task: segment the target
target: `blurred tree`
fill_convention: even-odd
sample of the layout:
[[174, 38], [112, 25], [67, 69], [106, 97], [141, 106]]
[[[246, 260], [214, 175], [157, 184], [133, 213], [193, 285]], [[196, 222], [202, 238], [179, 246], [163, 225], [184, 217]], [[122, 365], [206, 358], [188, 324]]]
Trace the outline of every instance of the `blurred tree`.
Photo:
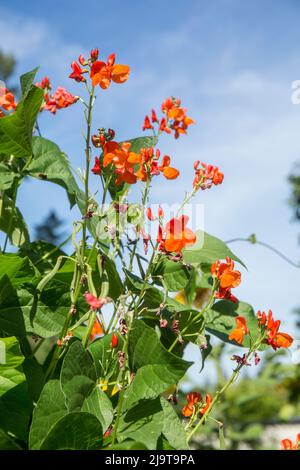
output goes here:
[[64, 224], [63, 220], [59, 219], [54, 209], [49, 212], [49, 213], [41, 223], [35, 226], [35, 240], [42, 240], [50, 243], [55, 245], [59, 244], [63, 237], [64, 237], [64, 233], [58, 231], [63, 224]]
[[[294, 211], [294, 216], [297, 221], [300, 221], [300, 162], [297, 162], [294, 167], [293, 173], [291, 173], [289, 177], [289, 181], [291, 185], [291, 191], [290, 204], [292, 207]], [[300, 308], [296, 308], [295, 312], [298, 316], [298, 318], [300, 319], [300, 312]], [[296, 324], [299, 329], [300, 327], [300, 320], [296, 321]]]
[[13, 75], [15, 68], [16, 65], [16, 61], [12, 54], [5, 54], [4, 52], [0, 50], [0, 79], [4, 81], [6, 81]]
[[295, 218], [300, 221], [300, 162], [299, 162], [295, 165], [294, 172], [289, 176], [289, 180], [291, 185], [292, 195], [291, 193], [290, 203], [294, 210]]
[[16, 62], [15, 57], [11, 54], [7, 54], [0, 50], [0, 81], [3, 81], [8, 88], [14, 93], [18, 92], [17, 91], [17, 87], [10, 85], [9, 82], [13, 75], [15, 70]]

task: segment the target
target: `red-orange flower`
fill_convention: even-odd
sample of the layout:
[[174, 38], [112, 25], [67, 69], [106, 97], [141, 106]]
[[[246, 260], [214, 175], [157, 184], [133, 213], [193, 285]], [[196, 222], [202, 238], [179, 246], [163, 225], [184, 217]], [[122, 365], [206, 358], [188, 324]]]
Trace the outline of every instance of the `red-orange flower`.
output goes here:
[[205, 190], [206, 189], [211, 188], [212, 185], [218, 185], [222, 183], [224, 178], [223, 174], [218, 167], [211, 165], [207, 165], [202, 162], [202, 168], [199, 168], [200, 161], [196, 161], [194, 164], [195, 173], [195, 177], [193, 183], [194, 188], [198, 190], [199, 189]]
[[270, 345], [274, 350], [281, 348], [286, 348], [290, 347], [293, 342], [293, 338], [289, 334], [282, 332], [278, 331], [281, 323], [280, 320], [274, 320], [272, 311], [270, 309], [267, 316], [265, 312], [258, 311], [257, 316], [259, 325], [265, 329], [266, 329], [267, 333], [266, 343]]
[[181, 103], [180, 100], [173, 97], [168, 97], [162, 104], [161, 108], [163, 115], [159, 122], [156, 113], [154, 109], [152, 109], [151, 116], [151, 123], [149, 116], [146, 116], [144, 121], [143, 130], [149, 129], [153, 129], [153, 125], [155, 122], [158, 126], [158, 133], [165, 132], [169, 134], [173, 132], [176, 139], [182, 134], [186, 134], [188, 126], [194, 123], [194, 121], [186, 115], [186, 109], [181, 107]]
[[14, 110], [16, 108], [17, 104], [16, 104], [14, 95], [6, 88], [2, 87], [0, 87], [0, 109], [1, 107], [6, 111]]
[[147, 148], [142, 148], [139, 153], [129, 151], [132, 143], [128, 142], [118, 143], [110, 140], [103, 145], [103, 151], [104, 155], [103, 160], [103, 166], [105, 167], [111, 164], [115, 167], [115, 172], [118, 176], [115, 183], [118, 185], [124, 182], [131, 184], [134, 184], [138, 180], [145, 182], [149, 180], [153, 176], [158, 175], [161, 173], [168, 179], [173, 179], [177, 178], [179, 174], [178, 170], [170, 166], [170, 157], [166, 156], [162, 159], [162, 163], [160, 166], [158, 161], [160, 154], [159, 150], [154, 151], [153, 147]]
[[69, 78], [71, 78], [78, 82], [82, 82], [87, 80], [81, 75], [85, 72], [84, 71], [76, 61], [73, 61], [71, 64], [72, 72], [69, 76]]
[[196, 236], [194, 232], [190, 229], [186, 227], [189, 219], [188, 216], [183, 215], [179, 217], [171, 219], [165, 226], [163, 229], [159, 229], [158, 241], [160, 242], [159, 249], [163, 251], [180, 253], [185, 246], [192, 246], [196, 241]]
[[113, 333], [111, 341], [111, 344], [112, 348], [117, 348], [118, 344], [118, 337], [116, 333]]
[[210, 394], [206, 394], [206, 400], [204, 405], [199, 411], [200, 413], [204, 415], [208, 410], [210, 408], [212, 401], [212, 396]]
[[211, 267], [211, 274], [216, 277], [219, 281], [219, 287], [215, 294], [217, 298], [230, 300], [237, 303], [237, 299], [231, 294], [231, 289], [236, 287], [240, 284], [241, 280], [241, 275], [240, 271], [234, 269], [234, 261], [227, 257], [226, 258], [226, 262], [222, 262], [218, 259]]
[[49, 78], [45, 76], [41, 81], [42, 82], [38, 82], [37, 81], [36, 86], [45, 90], [50, 90], [51, 88], [51, 84]]
[[103, 335], [104, 332], [102, 327], [99, 321], [96, 319], [93, 325], [90, 336], [90, 341], [92, 341], [97, 337], [101, 335]]
[[47, 92], [44, 96], [44, 104], [41, 109], [47, 110], [54, 114], [55, 114], [58, 109], [66, 108], [77, 102], [79, 98], [78, 97], [73, 95], [69, 92], [63, 87], [58, 87], [54, 94], [50, 97]]
[[247, 326], [246, 319], [242, 316], [238, 316], [235, 318], [236, 326], [236, 327], [231, 333], [228, 337], [229, 340], [235, 340], [238, 344], [242, 344], [245, 335], [248, 334], [249, 330]]
[[87, 302], [91, 309], [95, 311], [99, 309], [105, 304], [108, 302], [107, 298], [98, 298], [92, 294], [87, 292], [87, 293], [84, 294], [86, 302]]
[[200, 393], [194, 392], [190, 392], [192, 393], [188, 393], [186, 397], [188, 403], [187, 404], [182, 410], [182, 414], [186, 417], [189, 417], [194, 413], [196, 404], [202, 401], [202, 397]]
[[96, 175], [101, 175], [102, 173], [101, 165], [100, 163], [100, 159], [97, 157], [95, 157], [95, 163], [92, 169], [91, 168], [92, 173], [94, 173]]
[[110, 85], [111, 81], [118, 83], [123, 83], [128, 80], [130, 70], [129, 66], [119, 64], [115, 64], [115, 54], [111, 54], [108, 58], [106, 63], [102, 61], [97, 61], [93, 62], [91, 66], [90, 76], [92, 81], [93, 86], [99, 85], [103, 89], [107, 89]]
[[289, 439], [285, 439], [281, 440], [281, 449], [284, 450], [300, 450], [300, 433], [298, 433], [296, 438], [296, 442], [294, 443]]
[[153, 129], [153, 126], [150, 121], [149, 116], [146, 115], [144, 120], [143, 129], [142, 127], [143, 131], [147, 129]]

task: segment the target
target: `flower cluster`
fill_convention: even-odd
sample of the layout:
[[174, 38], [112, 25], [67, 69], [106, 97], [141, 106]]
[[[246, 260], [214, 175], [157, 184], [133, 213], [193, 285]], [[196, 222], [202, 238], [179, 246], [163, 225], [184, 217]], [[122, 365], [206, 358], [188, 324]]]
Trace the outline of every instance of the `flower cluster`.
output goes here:
[[14, 95], [8, 89], [4, 87], [0, 87], [0, 117], [6, 116], [3, 110], [8, 111], [15, 110], [17, 104], [16, 104]]
[[115, 54], [110, 54], [106, 62], [98, 60], [99, 52], [97, 48], [91, 51], [90, 56], [86, 61], [83, 55], [79, 55], [78, 62], [74, 61], [71, 63], [72, 73], [68, 76], [78, 82], [86, 82], [84, 75], [89, 73], [93, 87], [99, 86], [103, 89], [107, 89], [110, 85], [112, 81], [116, 83], [124, 83], [128, 79], [130, 71], [130, 67], [126, 65], [115, 64]]
[[199, 168], [200, 161], [196, 161], [194, 164], [195, 176], [193, 183], [193, 186], [196, 190], [201, 189], [203, 190], [211, 188], [212, 185], [218, 185], [222, 183], [224, 178], [224, 174], [220, 171], [218, 167], [212, 165], [208, 165], [202, 162], [202, 168]]
[[[274, 320], [272, 311], [270, 309], [267, 315], [265, 312], [258, 311], [257, 314], [258, 326], [260, 327], [261, 337], [261, 341], [271, 346], [275, 350], [281, 348], [286, 348], [290, 347], [293, 342], [293, 338], [289, 334], [278, 331], [281, 323], [280, 320]], [[235, 318], [236, 326], [230, 334], [228, 338], [230, 340], [235, 340], [239, 344], [243, 343], [244, 336], [248, 334], [249, 330], [247, 326], [246, 318], [242, 316], [238, 316]], [[256, 361], [258, 359], [255, 357]]]
[[185, 246], [192, 246], [196, 241], [196, 236], [194, 232], [190, 229], [186, 227], [189, 220], [189, 217], [185, 215], [179, 216], [181, 217], [171, 219], [163, 228], [160, 224], [159, 228], [157, 240], [159, 244], [159, 249], [160, 251], [180, 253]]
[[300, 450], [300, 432], [296, 437], [296, 442], [294, 443], [289, 439], [283, 439], [281, 442], [281, 446], [282, 450]]
[[[142, 148], [139, 153], [131, 151], [131, 142], [126, 142], [118, 143], [112, 140], [106, 140], [102, 145], [103, 153], [103, 159], [102, 163], [104, 168], [112, 166], [117, 177], [115, 183], [117, 186], [123, 183], [134, 184], [139, 180], [145, 182], [150, 180], [152, 176], [158, 175], [162, 173], [167, 179], [176, 179], [179, 175], [179, 171], [170, 166], [170, 157], [165, 155], [160, 163], [160, 150], [154, 151], [153, 147], [147, 148]], [[93, 174], [101, 174], [101, 164], [100, 159], [96, 157], [94, 166], [92, 170]], [[94, 142], [96, 140], [94, 135]]]
[[188, 126], [195, 123], [192, 119], [186, 115], [186, 109], [181, 107], [181, 102], [179, 99], [172, 97], [168, 97], [162, 104], [161, 109], [164, 116], [159, 120], [156, 113], [153, 108], [151, 115], [151, 120], [148, 115], [146, 115], [142, 129], [145, 130], [150, 129], [154, 131], [154, 125], [157, 125], [159, 133], [164, 132], [170, 134], [174, 131], [174, 136], [176, 139], [182, 134], [186, 134]]
[[261, 328], [262, 332], [266, 337], [265, 342], [269, 345], [275, 350], [281, 348], [287, 348], [291, 346], [293, 339], [289, 334], [278, 331], [281, 323], [280, 320], [273, 320], [273, 314], [271, 310], [269, 310], [268, 315], [264, 312], [258, 311], [257, 313], [258, 323]]
[[215, 297], [221, 299], [225, 299], [229, 300], [233, 302], [237, 302], [237, 298], [231, 294], [231, 289], [236, 287], [240, 284], [241, 280], [241, 275], [240, 271], [234, 269], [234, 261], [227, 257], [226, 258], [226, 262], [222, 262], [218, 259], [211, 267], [211, 274], [219, 281], [218, 288], [215, 293]]
[[52, 87], [50, 81], [48, 77], [44, 77], [41, 81], [36, 83], [36, 86], [44, 90], [44, 101], [41, 110], [45, 110], [49, 111], [53, 114], [55, 114], [57, 110], [68, 107], [72, 105], [78, 101], [79, 97], [73, 95], [63, 87], [58, 87], [54, 93], [50, 95], [50, 91]]
[[210, 407], [212, 402], [212, 397], [211, 395], [207, 393], [206, 395], [205, 402], [203, 399], [201, 394], [197, 392], [192, 392], [187, 394], [186, 399], [187, 399], [187, 403], [182, 410], [182, 414], [186, 417], [196, 416], [196, 415], [200, 414], [204, 415]]

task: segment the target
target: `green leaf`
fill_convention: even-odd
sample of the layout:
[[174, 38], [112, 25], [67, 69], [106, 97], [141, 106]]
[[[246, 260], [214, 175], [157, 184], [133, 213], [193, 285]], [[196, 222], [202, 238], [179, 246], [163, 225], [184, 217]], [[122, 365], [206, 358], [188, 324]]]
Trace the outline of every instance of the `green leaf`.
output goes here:
[[58, 421], [68, 413], [68, 411], [65, 402], [65, 397], [62, 391], [58, 380], [52, 380], [46, 383], [43, 389], [34, 411], [29, 437], [29, 447], [31, 450], [40, 449], [48, 434]]
[[147, 283], [143, 283], [145, 282], [139, 277], [125, 268], [123, 268], [126, 278], [126, 283], [129, 289], [136, 293], [140, 292], [143, 289], [147, 289], [152, 287]]
[[[21, 336], [25, 334], [25, 324], [23, 316], [22, 311], [18, 308], [19, 304], [18, 298], [15, 290], [12, 285], [10, 280], [6, 274], [0, 280], [0, 336], [5, 336], [10, 335]], [[14, 308], [10, 309], [9, 306], [14, 305]]]
[[179, 262], [175, 262], [163, 257], [157, 264], [154, 269], [152, 277], [155, 282], [157, 279], [159, 284], [162, 285], [162, 281], [159, 279], [162, 277], [165, 285], [170, 292], [177, 292], [181, 289], [186, 287], [188, 283], [191, 276], [191, 270]]
[[[88, 348], [93, 358], [94, 364], [96, 369], [97, 377], [100, 378], [107, 374], [107, 370], [113, 370], [112, 364], [115, 362], [112, 357], [111, 350], [112, 352], [111, 346], [112, 332], [111, 334], [107, 334], [101, 338], [95, 340], [90, 344]], [[120, 350], [123, 346], [120, 340], [118, 346], [116, 349], [116, 351]]]
[[0, 450], [22, 450], [20, 446], [15, 442], [13, 438], [12, 438], [1, 429], [0, 430]]
[[249, 334], [245, 335], [243, 343], [239, 345], [234, 341], [229, 341], [228, 337], [232, 331], [236, 326], [235, 318], [238, 316], [242, 316], [246, 318], [247, 323], [252, 339], [255, 341], [259, 334], [259, 331], [256, 317], [252, 306], [244, 302], [233, 303], [233, 302], [226, 300], [221, 300], [214, 305], [207, 313], [207, 317], [206, 330], [219, 338], [225, 342], [239, 346], [249, 348], [250, 344]]
[[36, 75], [39, 69], [39, 67], [37, 67], [32, 70], [20, 76], [20, 82], [22, 94], [24, 96], [28, 93], [32, 85]]
[[42, 273], [45, 271], [51, 270], [54, 266], [59, 256], [66, 256], [66, 253], [61, 250], [54, 245], [43, 241], [35, 241], [20, 248], [18, 254], [22, 257], [28, 257], [38, 270]]
[[16, 369], [11, 369], [13, 368], [6, 369], [3, 367], [1, 371], [0, 378], [0, 397], [10, 390], [18, 385], [23, 383], [25, 380], [25, 375], [20, 371]]
[[8, 335], [21, 336], [26, 333], [33, 333], [45, 338], [57, 335], [62, 329], [64, 325], [66, 317], [70, 309], [70, 296], [64, 285], [60, 285], [56, 283], [49, 284], [43, 291], [39, 299], [33, 293], [26, 289], [15, 290], [6, 274], [0, 281], [0, 334]]
[[3, 191], [9, 189], [13, 186], [15, 179], [17, 175], [8, 167], [6, 163], [2, 162], [0, 162], [0, 191]]
[[129, 349], [130, 369], [137, 372], [133, 381], [125, 392], [125, 402], [124, 406], [127, 408], [137, 401], [156, 397], [172, 385], [178, 382], [183, 376], [191, 363], [184, 360], [167, 351], [161, 343], [155, 331], [140, 320], [135, 320], [132, 325], [132, 328], [129, 334]]
[[28, 257], [21, 257], [15, 254], [10, 253], [8, 254], [0, 254], [0, 278], [5, 274], [10, 278], [11, 283], [14, 287], [23, 285], [31, 282], [36, 278], [38, 273], [32, 264]]
[[203, 264], [210, 264], [214, 263], [217, 259], [225, 259], [227, 256], [234, 260], [238, 262], [246, 268], [245, 264], [231, 251], [223, 241], [200, 230], [196, 232], [197, 239], [194, 245], [183, 250], [183, 260], [187, 263], [194, 265]]
[[19, 342], [16, 337], [8, 337], [0, 339], [0, 351], [5, 353], [4, 361], [2, 361], [0, 355], [0, 376], [4, 370], [17, 368], [18, 366], [22, 364], [24, 360], [24, 356], [21, 352]]
[[124, 286], [122, 281], [117, 270], [115, 263], [109, 256], [101, 255], [105, 257], [104, 260], [104, 267], [108, 277], [109, 283], [109, 288], [108, 297], [113, 298], [111, 299], [117, 300], [124, 292]]
[[32, 85], [24, 97], [19, 103], [15, 111], [11, 114], [0, 119], [0, 155], [13, 155], [16, 157], [30, 157], [32, 153], [32, 134], [37, 115], [40, 109], [44, 95], [43, 90]]
[[[8, 234], [10, 242], [14, 245], [18, 247], [28, 242], [29, 242], [29, 234], [27, 226], [25, 221], [20, 211], [14, 204], [12, 199], [5, 194], [7, 193], [2, 193], [2, 196], [0, 196], [0, 230], [7, 234]], [[0, 121], [0, 122], [4, 119], [3, 117]]]
[[196, 321], [190, 324], [191, 320], [200, 312], [194, 309], [185, 309], [180, 312], [178, 316], [179, 322], [179, 328], [181, 332], [186, 329], [183, 334], [182, 332], [182, 336], [186, 341], [190, 341], [196, 344], [199, 334], [203, 333], [205, 319], [204, 321], [203, 315]]
[[185, 450], [188, 449], [185, 431], [175, 411], [169, 403], [162, 397], [152, 400], [144, 400], [139, 404], [132, 407], [122, 415], [118, 431], [120, 436], [137, 441], [141, 443], [151, 450], [156, 449], [158, 440], [162, 432], [171, 446], [175, 449]]
[[171, 446], [176, 449], [183, 450], [188, 449], [187, 438], [183, 425], [173, 407], [165, 398], [161, 397], [160, 401], [163, 411], [163, 423], [162, 432], [168, 441]]
[[25, 375], [15, 368], [7, 368], [1, 364], [0, 369], [0, 427], [6, 432], [14, 435], [18, 438], [25, 442], [27, 441], [27, 435], [32, 409], [32, 402], [28, 392], [28, 388], [25, 379]]
[[81, 411], [89, 412], [91, 414], [95, 415], [100, 422], [102, 426], [104, 433], [112, 422], [114, 414], [113, 409], [111, 402], [107, 396], [99, 387], [95, 387], [91, 394], [85, 399], [82, 406]]
[[80, 410], [84, 402], [85, 398], [87, 398], [94, 388], [96, 380], [96, 374], [94, 365], [91, 357], [88, 351], [85, 351], [80, 341], [74, 341], [71, 345], [64, 359], [62, 367], [60, 379], [61, 387], [66, 397], [69, 411], [76, 411]]
[[148, 450], [147, 446], [139, 442], [132, 440], [127, 440], [125, 441], [108, 447], [108, 451], [115, 450]]
[[22, 368], [26, 377], [27, 384], [29, 393], [33, 401], [36, 402], [38, 401], [40, 394], [44, 386], [45, 382], [45, 375], [42, 367], [37, 361], [35, 357], [26, 357], [22, 365]]
[[40, 179], [52, 182], [64, 188], [67, 192], [71, 208], [76, 203], [76, 195], [79, 189], [71, 170], [70, 164], [67, 157], [54, 142], [41, 137], [33, 137], [33, 158], [26, 172], [31, 176]]
[[48, 434], [41, 447], [41, 450], [93, 450], [100, 449], [102, 441], [102, 437], [103, 431], [100, 423], [95, 416], [85, 412], [72, 412], [60, 419]]
[[156, 449], [158, 439], [162, 431], [164, 413], [159, 399], [153, 400], [145, 400], [131, 408], [121, 416], [121, 417], [118, 429], [118, 436], [127, 439], [131, 439], [139, 442], [146, 446], [148, 449], [152, 450]]

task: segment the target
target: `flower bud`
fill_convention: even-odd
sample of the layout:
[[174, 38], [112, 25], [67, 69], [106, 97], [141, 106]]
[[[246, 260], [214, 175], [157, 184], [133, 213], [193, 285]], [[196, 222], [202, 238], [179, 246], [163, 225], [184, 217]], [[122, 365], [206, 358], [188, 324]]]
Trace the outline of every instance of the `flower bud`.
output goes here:
[[91, 50], [90, 57], [92, 61], [96, 61], [98, 58], [99, 52], [98, 48], [94, 48], [96, 49]]
[[117, 348], [118, 344], [118, 338], [117, 334], [113, 333], [111, 343], [111, 347], [113, 348]]
[[155, 219], [155, 218], [150, 207], [148, 207], [146, 211], [146, 215], [149, 221], [154, 221]]

